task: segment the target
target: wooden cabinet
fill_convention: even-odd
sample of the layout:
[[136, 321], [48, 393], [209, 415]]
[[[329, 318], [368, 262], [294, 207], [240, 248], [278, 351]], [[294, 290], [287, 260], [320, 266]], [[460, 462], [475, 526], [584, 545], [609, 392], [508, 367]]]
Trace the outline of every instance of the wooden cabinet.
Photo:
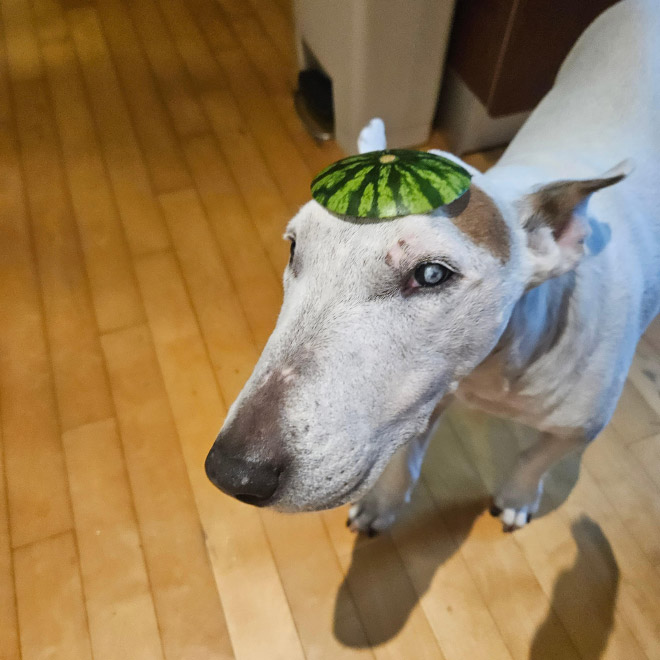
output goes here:
[[599, 14], [613, 4], [616, 0], [457, 0], [448, 57], [449, 87], [463, 84], [480, 104], [490, 120], [518, 117], [523, 122], [526, 113], [536, 105], [550, 88], [562, 62], [579, 36]]

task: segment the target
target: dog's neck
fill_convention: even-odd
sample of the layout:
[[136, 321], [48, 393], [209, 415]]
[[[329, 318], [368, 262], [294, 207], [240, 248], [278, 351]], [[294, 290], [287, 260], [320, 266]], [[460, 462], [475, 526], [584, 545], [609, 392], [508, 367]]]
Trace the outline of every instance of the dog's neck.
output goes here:
[[[541, 382], [533, 395], [529, 392], [522, 399], [517, 396], [531, 373], [545, 372], [547, 364], [554, 360], [549, 354], [554, 351], [563, 352], [557, 345], [572, 341], [568, 334], [575, 328], [570, 319], [575, 312], [572, 300], [575, 284], [575, 273], [570, 273], [547, 281], [523, 294], [514, 307], [508, 322], [495, 348], [474, 370], [460, 381], [457, 393], [458, 397], [470, 404], [496, 415], [505, 415], [515, 418], [528, 407], [528, 400], [530, 396], [544, 396], [545, 384]], [[560, 366], [559, 371], [571, 367], [565, 364]], [[551, 380], [542, 376], [541, 381]], [[519, 418], [525, 423], [530, 419]]]
[[[549, 352], [565, 333], [570, 312], [570, 302], [575, 288], [577, 272], [571, 271], [563, 275], [549, 279], [525, 291], [514, 305], [508, 321], [496, 346], [481, 365], [495, 361], [506, 378], [515, 378], [539, 358]], [[525, 194], [547, 178], [533, 168], [505, 167], [494, 166], [486, 175], [477, 175], [474, 180], [492, 197], [509, 225], [512, 237], [518, 233], [519, 240], [512, 240], [512, 246], [517, 245], [514, 251], [521, 251], [526, 238], [521, 236], [519, 213], [519, 201]], [[488, 364], [489, 370], [495, 365]]]
[[548, 280], [524, 293], [513, 309], [508, 323], [496, 347], [487, 360], [492, 356], [497, 355], [501, 361], [508, 377], [513, 377], [529, 368], [537, 359], [546, 354], [560, 341], [566, 330], [570, 313], [571, 297], [575, 287], [575, 272], [570, 272], [565, 275]]

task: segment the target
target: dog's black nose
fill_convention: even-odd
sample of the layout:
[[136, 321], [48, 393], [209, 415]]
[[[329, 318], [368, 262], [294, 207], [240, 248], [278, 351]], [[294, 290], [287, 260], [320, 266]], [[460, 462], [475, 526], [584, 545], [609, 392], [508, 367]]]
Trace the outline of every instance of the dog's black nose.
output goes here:
[[279, 465], [269, 461], [251, 461], [237, 456], [223, 449], [223, 443], [217, 441], [210, 450], [205, 462], [205, 470], [208, 477], [213, 484], [227, 494], [243, 502], [257, 506], [265, 506], [275, 493], [279, 484], [281, 469]]

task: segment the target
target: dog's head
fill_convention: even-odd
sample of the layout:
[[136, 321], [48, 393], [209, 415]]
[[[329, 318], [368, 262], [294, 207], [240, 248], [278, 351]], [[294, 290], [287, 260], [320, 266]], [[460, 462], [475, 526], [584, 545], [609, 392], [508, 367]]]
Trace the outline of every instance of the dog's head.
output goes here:
[[288, 226], [286, 236], [291, 242], [291, 258], [284, 277], [284, 300], [278, 323], [253, 373], [233, 406], [206, 460], [207, 476], [221, 489], [243, 501], [292, 511], [328, 508], [356, 499], [374, 483], [397, 448], [425, 430], [436, 404], [493, 350], [508, 323], [513, 307], [527, 288], [574, 268], [582, 253], [586, 229], [578, 209], [591, 192], [622, 179], [622, 173], [612, 173], [593, 181], [555, 183], [530, 194], [515, 204], [496, 201], [496, 191], [486, 194], [487, 183], [476, 178], [468, 193], [452, 204], [428, 215], [408, 216], [384, 223], [356, 224], [332, 214], [313, 201], [304, 206]]

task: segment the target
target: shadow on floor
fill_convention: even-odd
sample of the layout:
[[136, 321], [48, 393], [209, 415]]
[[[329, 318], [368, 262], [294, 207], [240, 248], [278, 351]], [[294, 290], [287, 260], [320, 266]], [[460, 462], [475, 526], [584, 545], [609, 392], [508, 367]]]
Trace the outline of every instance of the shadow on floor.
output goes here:
[[559, 576], [553, 590], [551, 608], [546, 619], [536, 633], [530, 653], [530, 660], [549, 660], [546, 650], [553, 647], [553, 631], [556, 625], [556, 614], [560, 617], [567, 628], [574, 626], [574, 630], [568, 630], [577, 644], [581, 657], [585, 660], [598, 660], [605, 649], [614, 621], [614, 612], [619, 584], [619, 569], [610, 545], [597, 523], [585, 516], [572, 524], [572, 532], [577, 548], [577, 555], [574, 565]]
[[[390, 534], [384, 534], [373, 539], [358, 538], [355, 544], [350, 567], [337, 595], [334, 620], [334, 634], [339, 641], [350, 647], [361, 648], [382, 644], [393, 638], [402, 630], [421, 595], [426, 592], [437, 569], [455, 553], [468, 535], [477, 517], [484, 511], [487, 501], [483, 498], [460, 505], [451, 513], [455, 524], [450, 532], [442, 511], [430, 510], [424, 514], [419, 510], [433, 504], [420, 493], [413, 503], [412, 509]], [[343, 614], [349, 610], [348, 604], [351, 600], [356, 603], [365, 632]]]
[[[336, 597], [334, 621], [334, 634], [338, 640], [349, 647], [362, 648], [382, 644], [394, 638], [404, 627], [419, 600], [427, 591], [438, 569], [456, 553], [467, 538], [476, 520], [486, 509], [496, 485], [503, 482], [515, 463], [520, 444], [509, 428], [486, 417], [460, 414], [443, 424], [430, 446], [424, 465], [422, 479], [415, 491], [411, 504], [391, 532], [372, 539], [358, 537], [353, 548], [350, 567]], [[549, 481], [549, 492], [539, 515], [543, 515], [561, 505], [575, 485], [579, 472], [579, 456], [573, 456], [555, 468]], [[578, 543], [593, 530], [587, 523], [582, 522], [574, 531]], [[350, 618], [349, 613], [355, 613], [351, 600], [356, 605], [363, 626]]]

